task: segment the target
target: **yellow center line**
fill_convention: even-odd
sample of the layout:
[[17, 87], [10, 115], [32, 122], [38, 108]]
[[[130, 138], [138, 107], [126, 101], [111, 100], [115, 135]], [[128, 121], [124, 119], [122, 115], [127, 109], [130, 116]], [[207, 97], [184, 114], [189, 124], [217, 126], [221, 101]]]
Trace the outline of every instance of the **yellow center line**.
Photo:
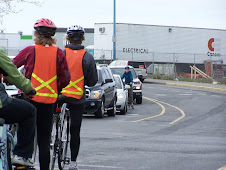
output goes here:
[[165, 108], [162, 104], [164, 104], [174, 108], [180, 111], [181, 115], [180, 117], [169, 123], [170, 124], [172, 125], [173, 124], [177, 122], [185, 117], [185, 114], [183, 110], [176, 106], [172, 105], [168, 103], [163, 102], [155, 99], [153, 99], [146, 97], [143, 96], [144, 99], [151, 101], [157, 104], [162, 108], [162, 112], [160, 114], [145, 118], [134, 121], [131, 122], [137, 122], [150, 119], [164, 115], [166, 109]]
[[179, 110], [182, 115], [183, 116], [181, 116], [173, 121], [168, 124], [173, 124], [182, 119], [185, 117], [185, 114], [183, 110], [176, 106], [166, 103], [161, 101], [155, 100], [156, 101], [163, 104], [167, 105], [176, 109]]
[[182, 115], [183, 116], [181, 116], [173, 121], [168, 124], [173, 124], [177, 122], [185, 117], [185, 114], [183, 110], [176, 106], [172, 105], [168, 103], [163, 102], [158, 100], [152, 99], [152, 101], [158, 102], [169, 106], [174, 108], [178, 110], [179, 110]]
[[137, 120], [135, 121], [131, 121], [133, 122], [137, 122], [150, 119], [158, 117], [164, 115], [165, 111], [165, 107], [157, 101], [150, 98], [144, 97], [143, 98], [145, 99], [153, 102], [159, 105], [162, 109], [161, 113], [160, 114], [149, 117], [142, 119]]

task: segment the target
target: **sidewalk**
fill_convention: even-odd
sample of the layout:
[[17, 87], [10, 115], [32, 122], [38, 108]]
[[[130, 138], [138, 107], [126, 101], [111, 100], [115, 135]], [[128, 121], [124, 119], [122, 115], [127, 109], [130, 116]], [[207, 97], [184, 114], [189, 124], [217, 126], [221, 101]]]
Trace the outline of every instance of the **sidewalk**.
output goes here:
[[218, 91], [226, 92], [226, 85], [213, 84], [205, 83], [192, 82], [180, 81], [167, 80], [153, 79], [152, 79], [149, 78], [144, 80], [144, 83], [157, 84], [167, 85], [176, 86], [189, 87], [202, 89]]

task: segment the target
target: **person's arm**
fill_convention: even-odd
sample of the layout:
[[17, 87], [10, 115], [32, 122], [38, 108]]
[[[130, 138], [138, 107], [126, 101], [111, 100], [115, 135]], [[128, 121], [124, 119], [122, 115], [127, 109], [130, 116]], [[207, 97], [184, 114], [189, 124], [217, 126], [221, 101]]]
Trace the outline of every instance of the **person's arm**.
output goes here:
[[31, 84], [30, 80], [25, 78], [18, 70], [17, 68], [2, 50], [0, 50], [0, 71], [7, 79], [9, 83], [13, 84], [18, 88], [24, 92], [26, 94], [33, 90], [32, 84]]
[[85, 85], [89, 86], [90, 87], [94, 86], [97, 82], [98, 80], [98, 76], [95, 62], [93, 57], [90, 53], [86, 52], [83, 58], [82, 64], [83, 68], [84, 80]]
[[125, 71], [121, 77], [122, 80], [125, 76]]
[[60, 49], [58, 49], [57, 64], [57, 70], [58, 86], [58, 90], [59, 92], [65, 87], [69, 84], [71, 76], [70, 75], [69, 69], [68, 66], [64, 52]]
[[27, 55], [28, 57], [29, 53], [33, 52], [32, 53], [34, 52], [30, 50], [34, 50], [34, 46], [29, 46], [20, 51], [18, 55], [16, 55], [16, 57], [12, 60], [13, 62], [17, 67], [18, 68], [22, 66], [22, 65], [26, 65], [27, 61]]

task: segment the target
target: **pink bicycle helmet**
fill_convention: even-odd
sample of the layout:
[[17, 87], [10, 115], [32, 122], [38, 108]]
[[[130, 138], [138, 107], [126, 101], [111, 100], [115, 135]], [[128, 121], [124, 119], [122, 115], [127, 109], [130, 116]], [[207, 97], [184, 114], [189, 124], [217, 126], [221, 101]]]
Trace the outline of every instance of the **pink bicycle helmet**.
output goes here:
[[34, 28], [41, 27], [43, 27], [56, 28], [55, 24], [49, 19], [43, 18], [39, 19], [38, 19], [34, 25]]
[[34, 29], [41, 35], [45, 37], [49, 37], [54, 36], [56, 31], [56, 27], [54, 23], [50, 20], [45, 18], [40, 18], [42, 19], [38, 19], [34, 25]]

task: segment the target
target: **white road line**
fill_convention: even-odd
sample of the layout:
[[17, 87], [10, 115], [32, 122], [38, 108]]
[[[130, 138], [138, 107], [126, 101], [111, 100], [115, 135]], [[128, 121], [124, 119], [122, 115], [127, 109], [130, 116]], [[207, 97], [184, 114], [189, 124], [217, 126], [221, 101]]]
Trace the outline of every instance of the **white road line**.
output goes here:
[[104, 168], [117, 169], [122, 169], [122, 167], [111, 166], [97, 165], [90, 165], [81, 164], [77, 165], [80, 167], [80, 166], [84, 167], [83, 166], [87, 167], [100, 168]]

